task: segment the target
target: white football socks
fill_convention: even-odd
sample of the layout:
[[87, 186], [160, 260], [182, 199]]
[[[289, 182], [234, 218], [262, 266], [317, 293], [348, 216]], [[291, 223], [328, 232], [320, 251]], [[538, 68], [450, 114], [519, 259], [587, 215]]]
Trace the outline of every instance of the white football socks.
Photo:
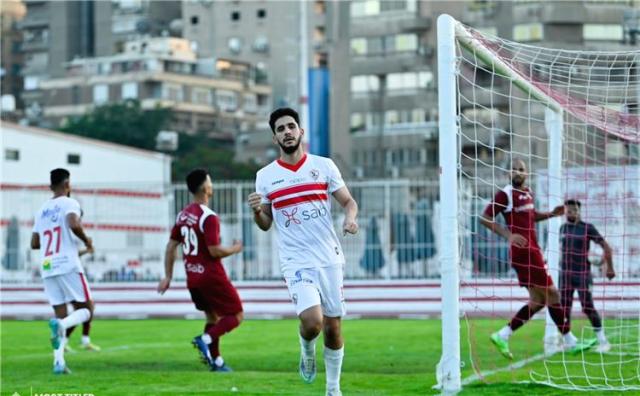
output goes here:
[[89, 345], [90, 343], [90, 336], [86, 335], [83, 335], [81, 339], [82, 346], [83, 345]]
[[511, 335], [512, 335], [513, 331], [510, 327], [509, 325], [505, 326], [498, 332], [499, 336], [505, 340], [508, 340]]
[[572, 333], [570, 330], [569, 332], [563, 335], [563, 340], [565, 345], [570, 346], [574, 346], [576, 345], [578, 340], [577, 339]]
[[327, 391], [340, 391], [340, 382], [341, 370], [344, 354], [344, 345], [342, 348], [335, 350], [329, 348], [325, 346], [324, 351], [324, 357], [326, 373], [326, 385]]
[[607, 337], [606, 339], [605, 333], [603, 328], [595, 328], [594, 331], [598, 340], [598, 342], [600, 345], [607, 344], [608, 342]]
[[63, 328], [65, 330], [69, 328], [80, 324], [85, 322], [89, 320], [91, 316], [89, 309], [85, 308], [80, 309], [76, 310], [64, 318], [60, 320], [60, 324]]
[[316, 351], [315, 347], [317, 339], [318, 339], [319, 335], [315, 337], [315, 338], [311, 340], [308, 340], [304, 339], [299, 333], [299, 336], [301, 348], [305, 356], [315, 356]]

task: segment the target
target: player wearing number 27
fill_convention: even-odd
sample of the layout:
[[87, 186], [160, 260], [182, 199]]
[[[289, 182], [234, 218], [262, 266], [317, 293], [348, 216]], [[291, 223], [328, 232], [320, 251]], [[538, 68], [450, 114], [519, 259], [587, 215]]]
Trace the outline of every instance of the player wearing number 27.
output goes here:
[[316, 377], [315, 342], [321, 330], [324, 334], [324, 350], [327, 395], [335, 396], [340, 395], [340, 375], [344, 351], [341, 330], [341, 318], [345, 313], [344, 298], [342, 293], [344, 256], [333, 226], [331, 211], [331, 194], [344, 209], [343, 233], [355, 234], [359, 228], [356, 222], [357, 207], [336, 166], [330, 159], [306, 154], [300, 144], [304, 131], [299, 125], [299, 117], [295, 110], [288, 108], [280, 108], [271, 113], [269, 123], [273, 133], [273, 141], [280, 146], [280, 159], [259, 170], [256, 180], [256, 192], [249, 195], [248, 200], [254, 214], [254, 220], [261, 229], [267, 231], [274, 222], [279, 234], [279, 257], [281, 269], [297, 314], [300, 320], [300, 333], [301, 355], [299, 372], [303, 380], [310, 384]]
[[[45, 292], [57, 318], [50, 319], [51, 342], [54, 350], [54, 365], [53, 370], [55, 374], [66, 374], [70, 372], [66, 365], [64, 354], [66, 329], [90, 320], [92, 313], [92, 308], [90, 292], [79, 257], [77, 244], [74, 235], [83, 242], [87, 249], [93, 249], [92, 240], [86, 236], [80, 222], [81, 212], [80, 205], [76, 200], [69, 197], [71, 192], [70, 181], [70, 173], [65, 169], [60, 168], [50, 171], [50, 187], [53, 192], [53, 197], [46, 201], [35, 216], [31, 244], [32, 249], [41, 249], [41, 268]], [[73, 304], [75, 311], [67, 315], [67, 303]]]
[[176, 248], [182, 244], [183, 260], [187, 277], [187, 287], [196, 308], [204, 312], [206, 316], [204, 332], [193, 339], [192, 343], [199, 353], [202, 360], [211, 371], [220, 372], [232, 371], [225, 363], [219, 351], [220, 337], [238, 327], [243, 318], [243, 308], [238, 293], [231, 283], [222, 265], [221, 259], [242, 251], [242, 244], [238, 241], [228, 248], [220, 245], [220, 223], [217, 215], [207, 206], [213, 194], [213, 184], [207, 171], [203, 169], [195, 169], [189, 173], [186, 179], [188, 188], [193, 196], [193, 201], [178, 214], [166, 248], [165, 259], [165, 276], [158, 285], [158, 292], [162, 294], [169, 288], [172, 279]]

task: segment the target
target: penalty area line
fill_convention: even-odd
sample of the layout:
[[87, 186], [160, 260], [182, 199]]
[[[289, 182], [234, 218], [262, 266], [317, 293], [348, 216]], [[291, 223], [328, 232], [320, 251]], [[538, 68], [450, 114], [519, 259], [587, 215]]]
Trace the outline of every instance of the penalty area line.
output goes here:
[[479, 373], [475, 373], [467, 377], [462, 380], [462, 385], [465, 386], [482, 379], [493, 375], [498, 373], [521, 368], [528, 364], [545, 358], [545, 354], [541, 353], [525, 359], [512, 363], [507, 366], [491, 370], [486, 370]]

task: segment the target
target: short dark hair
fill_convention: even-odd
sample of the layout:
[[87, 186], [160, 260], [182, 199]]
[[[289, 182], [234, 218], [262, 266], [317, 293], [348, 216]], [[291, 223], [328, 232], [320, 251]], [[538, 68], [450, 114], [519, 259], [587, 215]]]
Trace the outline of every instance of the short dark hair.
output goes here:
[[50, 173], [50, 184], [52, 188], [60, 186], [65, 180], [69, 179], [70, 175], [69, 171], [63, 168], [55, 168], [57, 169], [53, 169]]
[[576, 206], [579, 208], [581, 207], [581, 203], [579, 200], [575, 199], [566, 199], [564, 203], [565, 206]]
[[202, 185], [205, 181], [208, 175], [208, 171], [203, 168], [196, 168], [189, 173], [186, 178], [186, 182], [189, 190], [192, 194], [196, 194], [200, 189]]
[[269, 123], [273, 133], [275, 133], [275, 124], [278, 119], [285, 116], [291, 116], [296, 122], [299, 126], [299, 116], [297, 112], [293, 109], [288, 107], [282, 107], [284, 108], [279, 108], [275, 110], [270, 114]]

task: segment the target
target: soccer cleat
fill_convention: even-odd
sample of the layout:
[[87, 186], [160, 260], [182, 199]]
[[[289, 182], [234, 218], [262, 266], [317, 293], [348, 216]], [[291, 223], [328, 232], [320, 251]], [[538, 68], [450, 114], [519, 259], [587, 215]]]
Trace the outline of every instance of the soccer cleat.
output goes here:
[[599, 344], [596, 348], [596, 351], [600, 353], [606, 353], [611, 351], [611, 344], [608, 342], [604, 343]]
[[214, 363], [211, 368], [211, 371], [218, 372], [233, 372], [232, 368], [227, 365], [224, 363], [220, 366], [219, 366]]
[[53, 369], [53, 373], [57, 375], [60, 374], [71, 374], [71, 370], [67, 367], [65, 363], [61, 363], [55, 362], [54, 365]]
[[197, 336], [193, 338], [192, 343], [195, 348], [198, 349], [202, 363], [207, 365], [211, 368], [215, 367], [214, 366], [214, 362], [211, 356], [209, 348], [202, 338], [202, 336]]
[[577, 354], [579, 353], [587, 350], [594, 346], [597, 342], [597, 339], [593, 338], [593, 339], [586, 340], [585, 342], [578, 342], [573, 345], [567, 345], [565, 349], [565, 351], [566, 351], [572, 354]]
[[72, 353], [72, 354], [77, 352], [77, 351], [67, 344], [65, 344], [64, 351], [66, 353]]
[[316, 377], [316, 365], [315, 356], [307, 357], [301, 352], [300, 362], [299, 369], [299, 373], [304, 382], [308, 384], [312, 383]]
[[82, 349], [88, 351], [96, 352], [100, 352], [101, 350], [102, 349], [98, 346], [89, 342], [90, 343], [85, 344], [81, 344], [80, 347]]
[[496, 331], [496, 333], [491, 334], [490, 339], [495, 346], [502, 355], [510, 360], [513, 359], [513, 356], [509, 349], [508, 341], [503, 339]]
[[49, 326], [51, 333], [51, 342], [53, 349], [57, 349], [60, 347], [60, 343], [64, 336], [64, 330], [60, 323], [60, 320], [56, 318], [52, 318], [49, 322]]

